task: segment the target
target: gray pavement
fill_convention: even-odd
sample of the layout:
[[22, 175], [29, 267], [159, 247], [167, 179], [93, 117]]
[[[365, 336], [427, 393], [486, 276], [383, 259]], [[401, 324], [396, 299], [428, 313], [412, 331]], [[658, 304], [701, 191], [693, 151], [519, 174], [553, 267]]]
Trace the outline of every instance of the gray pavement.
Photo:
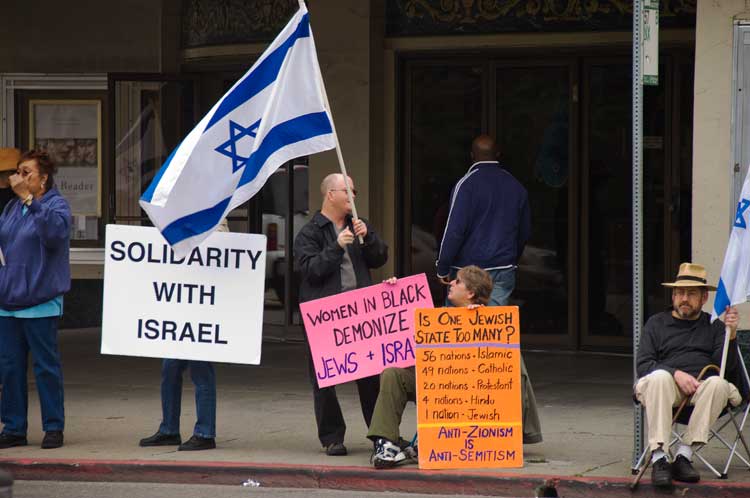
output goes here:
[[[218, 462], [250, 462], [258, 464], [323, 465], [368, 467], [372, 444], [364, 437], [366, 433], [354, 385], [339, 386], [339, 395], [348, 426], [347, 441], [349, 456], [327, 458], [317, 440], [312, 407], [312, 397], [306, 373], [305, 345], [301, 343], [264, 343], [262, 366], [218, 365], [217, 450], [197, 452], [177, 452], [175, 448], [140, 448], [137, 441], [157, 430], [160, 418], [159, 381], [160, 360], [156, 359], [99, 355], [99, 330], [63, 330], [60, 335], [66, 391], [66, 416], [65, 447], [54, 450], [40, 450], [42, 436], [37, 395], [32, 382], [29, 402], [30, 410], [29, 446], [0, 450], [0, 458]], [[544, 475], [630, 477], [632, 445], [631, 358], [626, 356], [539, 352], [525, 352], [524, 356], [536, 391], [544, 437], [544, 443], [524, 446], [525, 467], [521, 469], [502, 469], [504, 473]], [[192, 386], [186, 374], [183, 400], [182, 437], [189, 438], [195, 419]], [[409, 438], [415, 431], [414, 405], [409, 405], [402, 426], [402, 434]], [[730, 480], [747, 480], [747, 473], [736, 464], [730, 472]], [[718, 453], [711, 449], [706, 454], [716, 462]]]

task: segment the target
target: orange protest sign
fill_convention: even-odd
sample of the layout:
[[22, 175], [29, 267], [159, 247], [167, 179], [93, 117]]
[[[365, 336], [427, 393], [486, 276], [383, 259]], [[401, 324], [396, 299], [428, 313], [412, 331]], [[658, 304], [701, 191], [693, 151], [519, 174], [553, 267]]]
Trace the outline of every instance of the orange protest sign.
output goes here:
[[415, 330], [419, 467], [424, 469], [498, 467], [523, 467], [520, 361], [520, 327], [518, 306], [499, 307], [419, 309], [415, 311]]

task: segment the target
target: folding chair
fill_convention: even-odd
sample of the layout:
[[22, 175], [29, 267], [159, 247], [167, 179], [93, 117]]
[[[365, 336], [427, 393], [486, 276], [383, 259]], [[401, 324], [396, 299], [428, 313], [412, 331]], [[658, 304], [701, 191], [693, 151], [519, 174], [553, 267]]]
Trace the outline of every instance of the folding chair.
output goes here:
[[[716, 423], [716, 428], [712, 428], [705, 446], [695, 451], [694, 456], [702, 462], [717, 478], [726, 479], [728, 470], [734, 457], [738, 456], [750, 470], [750, 462], [736, 450], [738, 443], [742, 443], [746, 454], [750, 459], [750, 452], [743, 436], [742, 430], [750, 412], [750, 378], [738, 345], [738, 360], [740, 367], [739, 377], [731, 380], [739, 389], [743, 396], [743, 403], [736, 408], [729, 405], [723, 410]], [[719, 440], [730, 452], [722, 472], [718, 472], [699, 452], [713, 439]], [[669, 444], [669, 448], [682, 441], [684, 434], [676, 431], [676, 424], [687, 425], [693, 410], [689, 403], [690, 398], [686, 398], [673, 412], [672, 431], [673, 438]], [[635, 490], [651, 462], [651, 451], [647, 446], [642, 453], [632, 472], [637, 475], [630, 487]], [[735, 439], [730, 443], [721, 435], [721, 431], [731, 423], [736, 431]], [[702, 370], [697, 378], [701, 380], [709, 370], [715, 370], [718, 375], [720, 369], [715, 365], [708, 365]], [[742, 413], [741, 423], [737, 423], [735, 413]]]
[[[750, 377], [738, 341], [737, 346], [739, 369], [738, 376], [733, 381], [742, 394], [743, 402], [737, 407], [727, 406], [717, 420], [715, 428], [711, 428], [707, 443], [714, 439], [718, 440], [721, 444], [729, 450], [727, 460], [721, 472], [717, 471], [700, 453], [702, 447], [693, 453], [718, 479], [727, 479], [729, 467], [735, 457], [739, 458], [750, 471], [750, 462], [737, 450], [740, 442], [744, 448], [746, 457], [750, 458], [750, 451], [743, 435], [743, 430], [750, 411]], [[734, 438], [731, 443], [720, 433], [730, 424], [735, 429]], [[685, 425], [689, 419], [689, 415], [685, 422], [677, 422]], [[682, 433], [676, 437], [681, 441]], [[741, 419], [739, 424], [737, 418]]]

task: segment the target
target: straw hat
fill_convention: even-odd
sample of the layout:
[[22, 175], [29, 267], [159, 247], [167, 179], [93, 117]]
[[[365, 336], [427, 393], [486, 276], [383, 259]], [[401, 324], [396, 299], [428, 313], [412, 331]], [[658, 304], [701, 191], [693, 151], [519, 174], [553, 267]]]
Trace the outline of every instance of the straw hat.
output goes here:
[[715, 291], [717, 287], [707, 284], [707, 273], [703, 265], [685, 262], [680, 265], [676, 280], [675, 282], [668, 282], [662, 283], [663, 286], [670, 287], [703, 287], [710, 291]]
[[16, 171], [18, 163], [21, 157], [21, 150], [14, 148], [0, 148], [0, 172], [7, 171]]

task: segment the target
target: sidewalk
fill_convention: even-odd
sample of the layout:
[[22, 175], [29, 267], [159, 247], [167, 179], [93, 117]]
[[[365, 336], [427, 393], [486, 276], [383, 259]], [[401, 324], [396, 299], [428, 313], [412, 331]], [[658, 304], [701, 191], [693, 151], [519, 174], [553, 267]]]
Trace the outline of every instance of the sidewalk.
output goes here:
[[[156, 431], [160, 418], [159, 380], [161, 360], [99, 355], [99, 330], [62, 330], [60, 338], [66, 389], [66, 416], [65, 447], [54, 450], [40, 450], [41, 437], [38, 398], [32, 382], [30, 386], [29, 446], [0, 450], [0, 466], [9, 463], [18, 478], [39, 478], [44, 475], [62, 479], [98, 474], [108, 480], [148, 480], [149, 473], [171, 475], [189, 468], [203, 476], [201, 482], [237, 483], [254, 475], [265, 476], [266, 485], [279, 485], [274, 476], [320, 485], [326, 475], [345, 480], [368, 479], [390, 490], [397, 479], [424, 491], [427, 481], [436, 483], [436, 489], [446, 490], [447, 481], [464, 482], [469, 475], [474, 482], [509, 479], [522, 489], [531, 489], [543, 481], [543, 476], [560, 476], [570, 487], [611, 485], [622, 491], [630, 475], [632, 445], [631, 358], [622, 356], [529, 352], [524, 355], [536, 391], [545, 442], [524, 447], [525, 465], [523, 469], [495, 469], [469, 473], [419, 471], [414, 464], [395, 471], [373, 471], [369, 461], [372, 445], [367, 439], [354, 385], [340, 386], [339, 397], [349, 427], [346, 442], [350, 454], [345, 457], [327, 457], [317, 441], [309, 382], [306, 375], [305, 345], [300, 343], [264, 343], [262, 366], [218, 365], [217, 450], [198, 452], [177, 452], [175, 448], [139, 448], [138, 440]], [[192, 385], [186, 374], [183, 399], [182, 438], [190, 437], [195, 419]], [[414, 405], [408, 405], [401, 433], [408, 438], [415, 432]], [[729, 482], [747, 481], [748, 473], [736, 464], [729, 474]], [[705, 483], [713, 477], [701, 468]], [[649, 486], [645, 481], [640, 496]], [[706, 455], [719, 455], [713, 450]]]

